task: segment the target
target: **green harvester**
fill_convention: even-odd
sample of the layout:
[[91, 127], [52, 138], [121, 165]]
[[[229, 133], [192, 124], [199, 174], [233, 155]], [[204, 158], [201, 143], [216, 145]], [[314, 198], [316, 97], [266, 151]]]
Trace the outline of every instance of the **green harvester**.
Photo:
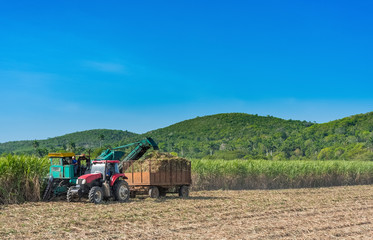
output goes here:
[[[83, 155], [77, 156], [72, 151], [67, 153], [49, 153], [48, 155], [50, 162], [50, 170], [49, 174], [48, 183], [43, 195], [43, 200], [47, 201], [54, 197], [62, 195], [66, 193], [69, 187], [75, 184], [78, 177], [85, 174], [90, 165], [90, 158]], [[73, 158], [78, 157], [75, 163], [73, 163]]]

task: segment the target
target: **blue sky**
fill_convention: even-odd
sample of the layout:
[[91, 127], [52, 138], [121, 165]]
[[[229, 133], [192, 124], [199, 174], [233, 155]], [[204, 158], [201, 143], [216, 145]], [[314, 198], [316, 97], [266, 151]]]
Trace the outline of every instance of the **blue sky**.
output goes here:
[[0, 3], [0, 114], [0, 142], [28, 139], [41, 139], [78, 131], [98, 128], [119, 129], [142, 133], [187, 119], [216, 113], [239, 112], [318, 122], [325, 122], [355, 114], [373, 111], [373, 1], [288, 1], [48, 1], [9, 1]]

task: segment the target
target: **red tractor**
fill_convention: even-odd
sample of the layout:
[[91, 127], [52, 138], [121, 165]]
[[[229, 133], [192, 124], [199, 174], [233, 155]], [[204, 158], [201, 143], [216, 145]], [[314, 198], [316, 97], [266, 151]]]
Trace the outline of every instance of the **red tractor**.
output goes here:
[[[67, 194], [67, 201], [70, 202], [76, 197], [87, 197], [93, 203], [97, 204], [101, 202], [105, 199], [113, 198], [118, 201], [123, 202], [128, 201], [130, 194], [130, 190], [126, 181], [127, 177], [121, 171], [123, 167], [123, 163], [129, 161], [131, 162], [140, 159], [151, 147], [155, 150], [159, 149], [157, 145], [152, 138], [147, 138], [140, 141], [111, 149], [108, 149], [102, 152], [98, 158], [92, 162], [90, 169], [87, 169], [91, 173], [80, 176], [76, 181], [76, 186], [69, 187]], [[135, 148], [126, 156], [124, 151], [120, 151], [119, 149], [126, 148], [131, 146]], [[123, 158], [123, 160], [118, 160]]]
[[130, 194], [129, 186], [124, 179], [128, 179], [124, 174], [119, 172], [118, 164], [121, 162], [118, 160], [98, 160], [93, 162], [91, 168], [90, 173], [79, 177], [77, 180], [76, 185], [69, 188], [67, 194], [67, 201], [69, 202], [73, 201], [76, 196], [80, 198], [83, 197], [88, 197], [89, 201], [96, 204], [100, 203], [105, 199], [113, 198], [120, 202], [124, 202], [128, 201]]

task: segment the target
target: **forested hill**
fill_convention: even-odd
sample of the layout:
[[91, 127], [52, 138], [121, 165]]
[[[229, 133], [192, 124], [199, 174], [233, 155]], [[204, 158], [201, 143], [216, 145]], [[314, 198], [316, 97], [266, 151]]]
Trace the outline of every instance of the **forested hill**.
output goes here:
[[349, 160], [353, 159], [368, 160], [373, 160], [373, 111], [365, 114], [360, 114], [348, 117], [342, 119], [321, 124], [316, 124], [288, 137], [282, 146], [281, 151], [286, 154], [286, 158], [292, 158], [325, 159], [342, 159]]
[[373, 160], [373, 112], [365, 113], [322, 124], [315, 124], [303, 121], [285, 120], [269, 116], [265, 117], [239, 113], [221, 114], [197, 118], [181, 122], [165, 128], [149, 132], [142, 136], [151, 136], [159, 142], [161, 150], [175, 152], [183, 156], [201, 158], [219, 158], [228, 159], [241, 158], [254, 159], [259, 158], [279, 160], [290, 159], [318, 159]]
[[39, 146], [35, 147], [34, 141], [19, 141], [0, 144], [0, 153], [34, 153], [38, 151], [42, 153], [54, 151], [73, 149], [77, 152], [85, 152], [89, 149], [96, 149], [96, 153], [99, 152], [100, 142], [104, 148], [110, 146], [117, 146], [137, 141], [146, 137], [153, 137], [160, 146], [161, 151], [174, 152], [182, 156], [194, 158], [213, 158], [234, 159], [234, 158], [283, 160], [288, 159], [343, 159], [350, 160], [354, 159], [373, 160], [373, 112], [369, 113], [356, 115], [327, 123], [319, 124], [304, 121], [286, 120], [270, 116], [266, 117], [241, 113], [216, 114], [183, 121], [167, 127], [151, 131], [141, 135], [119, 130], [93, 130], [69, 134], [62, 136], [38, 141]]
[[231, 158], [256, 157], [260, 158], [267, 154], [273, 153], [288, 137], [297, 133], [314, 124], [306, 121], [285, 120], [270, 116], [266, 117], [241, 113], [231, 113], [229, 114], [220, 114], [202, 117], [184, 121], [167, 127], [149, 132], [143, 135], [153, 137], [159, 144], [161, 150], [171, 152], [177, 152], [179, 155], [198, 158], [213, 155], [219, 158]]
[[130, 132], [120, 130], [96, 129], [95, 130], [91, 130], [72, 133], [57, 137], [51, 138], [45, 140], [31, 141], [32, 140], [24, 141], [18, 141], [8, 142], [0, 144], [0, 153], [23, 153], [30, 154], [35, 153], [35, 149], [39, 151], [39, 153], [45, 154], [47, 152], [51, 152], [64, 150], [82, 152], [86, 151], [88, 149], [92, 149], [98, 148], [102, 145], [116, 145], [120, 141], [128, 141], [136, 136], [138, 134]]

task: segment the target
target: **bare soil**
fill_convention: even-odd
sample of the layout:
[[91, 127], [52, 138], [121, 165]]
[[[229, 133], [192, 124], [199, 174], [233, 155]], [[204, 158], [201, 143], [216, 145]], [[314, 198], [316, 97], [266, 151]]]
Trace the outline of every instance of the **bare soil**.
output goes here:
[[266, 190], [222, 191], [209, 191], [191, 192], [191, 197], [187, 199], [180, 199], [173, 195], [157, 200], [146, 198], [136, 198], [127, 203], [108, 202], [100, 205], [95, 205], [87, 202], [69, 203], [62, 201], [29, 203], [18, 205], [6, 205], [0, 206], [0, 239], [373, 239], [373, 186], [364, 186], [338, 187], [311, 189]]

